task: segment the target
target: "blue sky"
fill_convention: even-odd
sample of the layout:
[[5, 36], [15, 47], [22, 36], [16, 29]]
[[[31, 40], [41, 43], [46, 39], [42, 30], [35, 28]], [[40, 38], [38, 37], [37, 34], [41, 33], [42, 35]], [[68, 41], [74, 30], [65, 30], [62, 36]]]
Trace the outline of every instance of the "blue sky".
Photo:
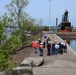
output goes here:
[[[56, 18], [58, 18], [58, 25], [60, 23], [62, 18], [62, 14], [64, 14], [66, 8], [68, 10], [69, 14], [69, 21], [70, 21], [72, 25], [76, 27], [76, 7], [75, 9], [76, 5], [75, 7], [76, 3], [76, 0], [51, 0], [50, 5], [50, 11], [51, 9], [50, 14], [50, 23], [51, 21], [50, 25], [53, 26], [57, 25], [56, 24]], [[29, 3], [25, 9], [26, 12], [31, 16], [38, 20], [41, 18], [43, 19], [43, 25], [49, 25], [49, 0], [29, 0]], [[6, 0], [8, 1], [4, 0], [0, 0], [0, 9], [1, 7], [0, 12], [0, 16], [6, 11], [5, 6], [6, 5], [12, 0]]]

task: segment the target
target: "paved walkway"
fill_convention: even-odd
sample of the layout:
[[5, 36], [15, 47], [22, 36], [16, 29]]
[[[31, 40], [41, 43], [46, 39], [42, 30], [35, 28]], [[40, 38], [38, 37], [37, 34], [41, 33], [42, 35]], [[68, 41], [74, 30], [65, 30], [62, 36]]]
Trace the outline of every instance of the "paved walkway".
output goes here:
[[[75, 57], [76, 53], [75, 54], [74, 50], [71, 50], [73, 49], [69, 47], [69, 44], [68, 47], [68, 52], [66, 53], [55, 55], [47, 56], [47, 50], [45, 47], [44, 52], [44, 57], [43, 55], [44, 59], [44, 64], [42, 66], [38, 67], [34, 67], [33, 70], [33, 75], [76, 75], [76, 55]], [[54, 34], [51, 35], [47, 34], [45, 34], [51, 37], [51, 40], [55, 40], [56, 39], [62, 42], [63, 42], [63, 40]], [[40, 57], [39, 54], [39, 50], [37, 54], [32, 53], [31, 56], [32, 57]]]

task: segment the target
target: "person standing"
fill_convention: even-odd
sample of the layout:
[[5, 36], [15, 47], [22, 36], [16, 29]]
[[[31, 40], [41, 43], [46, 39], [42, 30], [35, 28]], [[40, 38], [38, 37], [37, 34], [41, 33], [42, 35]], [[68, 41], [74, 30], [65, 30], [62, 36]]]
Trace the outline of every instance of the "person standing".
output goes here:
[[55, 43], [53, 42], [51, 42], [51, 45], [52, 55], [56, 54], [55, 53], [55, 48], [54, 50]]
[[43, 56], [43, 43], [40, 43], [39, 48], [40, 52], [40, 56]]
[[46, 40], [47, 39], [42, 38], [43, 47], [45, 48]]
[[65, 39], [63, 46], [64, 45], [64, 46], [63, 49], [64, 47], [64, 52], [67, 53], [67, 43]]
[[48, 36], [44, 35], [44, 39], [48, 38], [46, 37]]
[[46, 43], [47, 45], [50, 40], [50, 37], [47, 37], [46, 39]]
[[51, 50], [51, 46], [50, 41], [48, 41], [47, 46], [47, 55], [50, 56]]
[[34, 47], [34, 53], [37, 53], [37, 50], [39, 46], [39, 44], [36, 40], [35, 43], [33, 40], [32, 45], [33, 49]]
[[41, 41], [40, 37], [38, 40], [39, 46], [41, 42]]
[[58, 54], [59, 50], [59, 46], [60, 47], [58, 43], [56, 41], [55, 46], [55, 54]]
[[60, 45], [59, 49], [59, 53], [62, 54], [63, 54], [63, 43], [59, 42], [59, 47]]

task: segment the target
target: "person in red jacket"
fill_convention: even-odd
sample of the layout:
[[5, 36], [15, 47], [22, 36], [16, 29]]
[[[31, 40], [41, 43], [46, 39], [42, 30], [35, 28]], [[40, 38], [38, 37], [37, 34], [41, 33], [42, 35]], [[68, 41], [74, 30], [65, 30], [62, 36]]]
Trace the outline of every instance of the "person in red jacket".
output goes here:
[[32, 47], [34, 48], [34, 52], [37, 53], [37, 50], [39, 46], [39, 44], [36, 40], [35, 42], [32, 42]]

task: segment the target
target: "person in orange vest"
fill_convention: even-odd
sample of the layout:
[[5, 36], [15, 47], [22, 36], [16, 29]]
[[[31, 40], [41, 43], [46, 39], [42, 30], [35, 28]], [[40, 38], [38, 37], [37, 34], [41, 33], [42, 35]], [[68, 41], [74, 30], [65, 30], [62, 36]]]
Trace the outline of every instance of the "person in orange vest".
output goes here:
[[36, 40], [35, 42], [32, 42], [32, 47], [34, 48], [34, 52], [37, 53], [37, 50], [39, 46], [39, 44]]
[[40, 43], [39, 49], [40, 51], [40, 56], [43, 56], [43, 43]]

